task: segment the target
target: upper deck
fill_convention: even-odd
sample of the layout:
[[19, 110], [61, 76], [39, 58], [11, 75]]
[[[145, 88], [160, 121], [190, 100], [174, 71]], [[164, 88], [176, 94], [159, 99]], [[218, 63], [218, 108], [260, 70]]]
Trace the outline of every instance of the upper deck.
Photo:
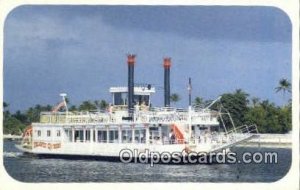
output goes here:
[[135, 109], [132, 120], [125, 119], [128, 117], [128, 113], [125, 107], [120, 107], [118, 106], [109, 111], [85, 112], [42, 112], [40, 118], [40, 123], [47, 124], [79, 125], [84, 124], [114, 125], [123, 124], [162, 124], [169, 125], [175, 123], [202, 125], [218, 125], [218, 112], [210, 110], [202, 109], [191, 109], [190, 111], [186, 109], [181, 109], [168, 107], [156, 108], [147, 108], [149, 107]]

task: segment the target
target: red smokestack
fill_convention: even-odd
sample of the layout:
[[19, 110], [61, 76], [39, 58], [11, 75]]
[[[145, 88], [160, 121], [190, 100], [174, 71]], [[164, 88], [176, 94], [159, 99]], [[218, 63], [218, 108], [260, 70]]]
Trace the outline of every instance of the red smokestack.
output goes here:
[[136, 55], [132, 54], [128, 54], [130, 55], [127, 55], [127, 63], [130, 64], [134, 64], [135, 63], [135, 59]]
[[128, 71], [128, 110], [129, 114], [133, 113], [134, 103], [134, 67], [135, 59], [136, 55], [132, 54], [129, 54], [128, 56], [127, 54]]
[[164, 63], [163, 62], [164, 69], [164, 105], [165, 107], [169, 107], [170, 105], [170, 72], [171, 62], [171, 58], [167, 57], [163, 59]]
[[168, 58], [164, 58], [164, 65], [163, 63], [164, 68], [170, 68], [171, 66], [171, 58], [167, 57]]

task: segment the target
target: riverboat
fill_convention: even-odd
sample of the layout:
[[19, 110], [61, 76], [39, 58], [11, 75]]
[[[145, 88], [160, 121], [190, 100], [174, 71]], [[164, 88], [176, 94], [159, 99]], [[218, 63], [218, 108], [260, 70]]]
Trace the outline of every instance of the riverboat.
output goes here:
[[[128, 86], [111, 87], [109, 90], [112, 96], [112, 103], [104, 110], [100, 110], [81, 112], [75, 112], [69, 111], [66, 101], [66, 94], [62, 93], [62, 102], [55, 107], [51, 112], [42, 112], [40, 115], [40, 121], [32, 124], [24, 132], [22, 142], [16, 146], [24, 152], [39, 156], [49, 157], [70, 158], [86, 157], [89, 158], [114, 158], [118, 159], [122, 150], [131, 150], [132, 152], [143, 153], [147, 150], [150, 152], [181, 152], [184, 154], [191, 152], [205, 152], [209, 153], [216, 152], [226, 149], [248, 140], [257, 136], [257, 126], [255, 125], [236, 127], [229, 113], [220, 106], [220, 109], [211, 109], [213, 105], [220, 103], [221, 96], [219, 97], [209, 105], [202, 107], [193, 106], [191, 100], [191, 78], [188, 83], [189, 105], [185, 108], [179, 108], [171, 107], [170, 100], [170, 78], [171, 58], [163, 58], [164, 78], [164, 106], [160, 107], [155, 107], [152, 105], [151, 98], [156, 91], [154, 85], [148, 84], [134, 84], [134, 68], [136, 56], [131, 54], [127, 56], [128, 72]], [[225, 126], [224, 117], [226, 116], [231, 122], [232, 126]], [[150, 153], [145, 156], [150, 158]]]

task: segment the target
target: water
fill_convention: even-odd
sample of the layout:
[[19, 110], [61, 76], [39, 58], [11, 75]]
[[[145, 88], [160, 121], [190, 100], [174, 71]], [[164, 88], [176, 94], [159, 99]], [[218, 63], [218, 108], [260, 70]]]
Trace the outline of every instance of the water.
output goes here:
[[17, 180], [25, 182], [271, 182], [276, 181], [285, 176], [289, 169], [291, 164], [291, 149], [279, 148], [261, 148], [257, 147], [251, 148], [246, 148], [236, 147], [233, 150], [240, 154], [245, 151], [258, 151], [263, 152], [270, 151], [274, 151], [278, 152], [278, 164], [218, 164], [206, 165], [202, 164], [196, 165], [156, 165], [152, 167], [148, 164], [137, 164], [133, 163], [127, 164], [116, 162], [97, 161], [87, 160], [42, 159], [34, 158], [24, 155], [14, 147], [15, 141], [4, 140], [4, 165], [9, 175]]

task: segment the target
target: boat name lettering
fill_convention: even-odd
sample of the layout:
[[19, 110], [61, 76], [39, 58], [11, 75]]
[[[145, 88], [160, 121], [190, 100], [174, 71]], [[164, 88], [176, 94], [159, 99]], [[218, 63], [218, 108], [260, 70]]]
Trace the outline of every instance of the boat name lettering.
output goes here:
[[34, 148], [38, 147], [47, 148], [51, 150], [52, 149], [56, 149], [61, 148], [61, 143], [53, 143], [39, 142], [34, 142]]

